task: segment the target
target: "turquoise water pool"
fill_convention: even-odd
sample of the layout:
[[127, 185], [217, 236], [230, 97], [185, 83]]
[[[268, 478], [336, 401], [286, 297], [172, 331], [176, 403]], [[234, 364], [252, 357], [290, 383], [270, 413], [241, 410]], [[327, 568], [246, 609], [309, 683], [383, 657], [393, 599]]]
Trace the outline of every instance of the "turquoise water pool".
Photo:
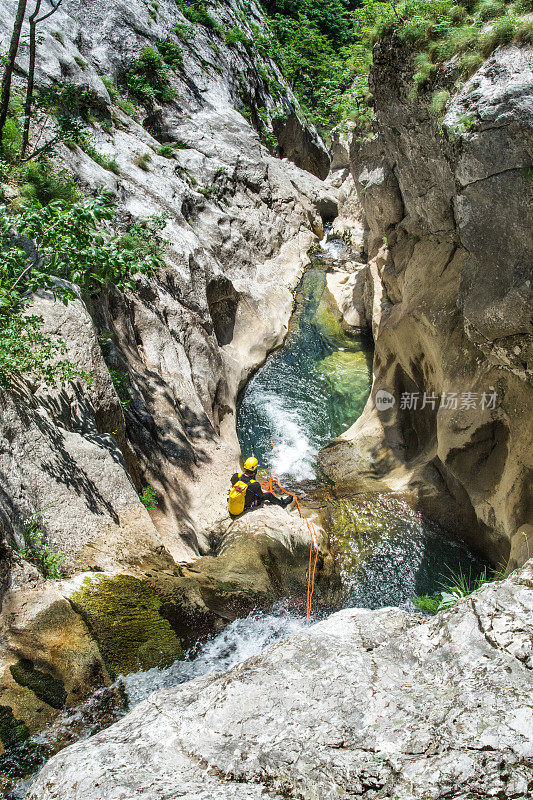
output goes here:
[[238, 433], [243, 455], [255, 455], [266, 469], [279, 475], [285, 485], [309, 497], [318, 489], [325, 524], [335, 551], [342, 585], [341, 605], [375, 608], [386, 605], [405, 605], [412, 608], [411, 597], [436, 593], [458, 572], [475, 577], [486, 565], [470, 552], [464, 543], [424, 517], [398, 495], [373, 493], [346, 498], [338, 497], [323, 485], [315, 460], [320, 449], [353, 424], [362, 412], [371, 388], [372, 340], [368, 335], [347, 336], [328, 297], [326, 286], [326, 270], [341, 266], [350, 253], [341, 241], [332, 241], [315, 254], [296, 291], [295, 307], [286, 341], [281, 349], [270, 356], [245, 387], [238, 406]]
[[240, 399], [238, 414], [238, 433], [243, 455], [253, 453], [268, 470], [295, 481], [316, 480], [316, 457], [319, 450], [330, 440], [348, 428], [360, 415], [368, 397], [372, 378], [372, 341], [368, 333], [350, 337], [344, 332], [339, 320], [327, 298], [326, 271], [331, 262], [331, 253], [344, 253], [343, 242], [331, 242], [327, 252], [322, 251], [314, 256], [312, 265], [305, 273], [296, 292], [296, 301], [287, 339], [282, 349], [271, 355], [265, 364], [248, 383]]

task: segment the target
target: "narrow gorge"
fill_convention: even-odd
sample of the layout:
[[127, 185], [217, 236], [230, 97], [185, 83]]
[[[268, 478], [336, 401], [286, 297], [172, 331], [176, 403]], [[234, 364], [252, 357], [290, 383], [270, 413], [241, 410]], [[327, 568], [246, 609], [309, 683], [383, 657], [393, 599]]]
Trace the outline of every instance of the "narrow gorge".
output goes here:
[[[533, 560], [531, 329], [533, 244], [533, 10], [529, 1], [281, 2], [178, 0], [63, 0], [59, 3], [0, 0], [1, 109], [7, 95], [6, 118], [0, 127], [0, 786], [7, 800], [219, 800], [262, 798], [420, 800], [533, 798]], [[250, 454], [260, 459], [260, 479], [299, 499], [287, 509], [267, 504], [233, 519], [228, 512], [230, 477]], [[38, 16], [33, 97], [26, 95], [32, 72], [32, 25]], [[25, 16], [10, 75], [10, 54], [19, 13]]]

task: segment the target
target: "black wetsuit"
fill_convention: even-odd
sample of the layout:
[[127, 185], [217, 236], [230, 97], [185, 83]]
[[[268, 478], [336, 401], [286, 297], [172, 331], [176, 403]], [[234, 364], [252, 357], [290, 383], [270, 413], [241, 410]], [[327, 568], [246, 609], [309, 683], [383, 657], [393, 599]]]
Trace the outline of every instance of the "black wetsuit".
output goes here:
[[245, 474], [234, 473], [231, 479], [231, 484], [233, 485], [240, 480], [248, 485], [245, 496], [244, 510], [260, 506], [266, 501], [276, 505], [282, 506], [286, 505], [283, 501], [270, 491], [263, 491], [260, 483], [255, 479]]

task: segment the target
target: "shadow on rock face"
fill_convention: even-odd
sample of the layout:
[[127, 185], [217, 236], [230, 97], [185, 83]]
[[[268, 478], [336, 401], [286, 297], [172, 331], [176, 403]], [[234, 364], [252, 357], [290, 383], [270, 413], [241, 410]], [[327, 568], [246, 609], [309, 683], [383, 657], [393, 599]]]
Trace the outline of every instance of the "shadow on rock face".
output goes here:
[[274, 132], [278, 140], [280, 155], [292, 161], [299, 167], [315, 175], [323, 180], [328, 176], [330, 167], [330, 158], [326, 149], [315, 131], [303, 126], [295, 111], [291, 111], [286, 118], [274, 119], [273, 124]]
[[237, 308], [240, 296], [229, 279], [223, 276], [214, 278], [207, 284], [206, 291], [207, 301], [211, 317], [213, 321], [214, 331], [219, 345], [222, 346], [228, 344], [232, 341], [235, 324]]

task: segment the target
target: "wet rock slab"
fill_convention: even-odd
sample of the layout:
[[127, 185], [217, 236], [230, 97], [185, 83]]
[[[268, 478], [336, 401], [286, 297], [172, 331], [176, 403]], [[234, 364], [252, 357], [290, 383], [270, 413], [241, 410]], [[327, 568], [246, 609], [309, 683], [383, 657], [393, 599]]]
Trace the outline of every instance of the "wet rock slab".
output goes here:
[[533, 562], [505, 581], [488, 585], [450, 610], [428, 620], [393, 608], [370, 611], [362, 609], [345, 609], [225, 673], [211, 674], [172, 689], [157, 692], [110, 729], [63, 751], [48, 763], [28, 795], [28, 800], [175, 799], [290, 797], [323, 800], [342, 797], [387, 798], [527, 798], [533, 786], [533, 711], [531, 703], [533, 652]]

